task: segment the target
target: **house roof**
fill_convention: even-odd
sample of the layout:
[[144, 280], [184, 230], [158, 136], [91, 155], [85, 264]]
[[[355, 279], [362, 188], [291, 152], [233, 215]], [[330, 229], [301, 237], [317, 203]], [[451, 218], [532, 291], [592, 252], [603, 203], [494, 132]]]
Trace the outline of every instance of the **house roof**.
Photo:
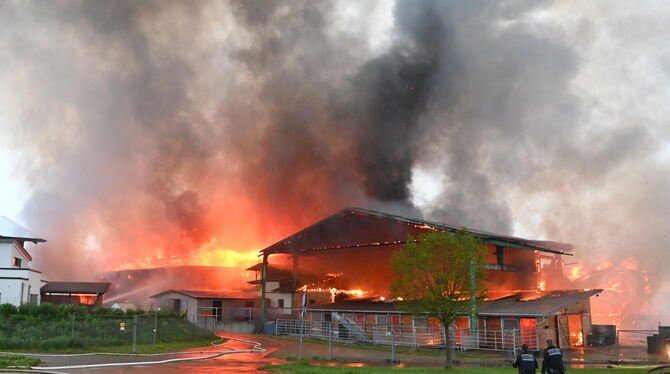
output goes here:
[[[462, 225], [447, 224], [411, 218], [358, 208], [345, 208], [282, 240], [262, 250], [262, 254], [288, 253], [292, 254], [325, 250], [407, 244], [407, 235], [414, 235], [431, 230], [454, 232], [463, 228]], [[466, 231], [481, 238], [486, 243], [491, 244], [565, 255], [574, 248], [571, 244], [548, 241], [533, 240], [493, 233], [486, 231], [467, 228]]]
[[252, 293], [245, 291], [222, 291], [200, 290], [178, 290], [170, 289], [154, 295], [150, 296], [150, 298], [159, 298], [170, 293], [176, 293], [197, 299], [255, 299], [259, 298]]
[[46, 241], [24, 227], [4, 216], [0, 216], [0, 239], [16, 239], [34, 242], [35, 243], [42, 242]]
[[66, 293], [89, 294], [103, 294], [107, 293], [112, 283], [102, 282], [56, 282], [48, 281], [45, 285], [41, 287], [41, 293]]
[[[545, 291], [538, 297], [537, 292], [521, 292], [496, 300], [487, 300], [478, 305], [477, 315], [483, 316], [544, 317], [559, 314], [563, 310], [604, 291], [600, 288], [592, 290], [567, 290]], [[380, 312], [401, 312], [393, 302], [369, 298], [365, 299], [353, 299], [329, 304], [315, 305], [308, 307], [312, 310], [337, 311]]]

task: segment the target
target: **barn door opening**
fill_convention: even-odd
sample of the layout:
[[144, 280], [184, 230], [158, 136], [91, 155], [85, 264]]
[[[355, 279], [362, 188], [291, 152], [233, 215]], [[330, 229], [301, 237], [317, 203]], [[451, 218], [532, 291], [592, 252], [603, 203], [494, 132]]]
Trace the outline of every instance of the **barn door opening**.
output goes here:
[[569, 338], [569, 342], [570, 346], [583, 346], [584, 344], [583, 328], [581, 315], [568, 315]]
[[521, 343], [526, 345], [532, 350], [539, 350], [539, 345], [537, 339], [536, 320], [533, 318], [520, 318], [520, 331]]

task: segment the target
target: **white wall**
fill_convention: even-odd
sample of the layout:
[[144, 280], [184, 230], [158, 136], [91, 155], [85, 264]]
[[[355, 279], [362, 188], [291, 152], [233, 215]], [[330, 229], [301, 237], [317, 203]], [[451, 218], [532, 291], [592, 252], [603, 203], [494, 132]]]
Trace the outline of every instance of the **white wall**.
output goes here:
[[197, 306], [197, 300], [191, 297], [179, 293], [173, 292], [165, 294], [156, 299], [162, 310], [171, 310], [171, 304], [170, 300], [180, 300], [180, 313], [186, 313], [186, 319], [192, 322], [196, 322]]
[[284, 300], [284, 308], [280, 310], [275, 310], [275, 312], [286, 314], [290, 314], [292, 306], [292, 294], [288, 293], [266, 293], [266, 298], [270, 300], [269, 308], [279, 308], [279, 300]]
[[[40, 289], [43, 285], [41, 273], [30, 269], [30, 261], [21, 252], [17, 247], [19, 243], [13, 240], [0, 240], [0, 303], [10, 303], [14, 305], [19, 305], [30, 302], [30, 295], [36, 295], [36, 302], [40, 304]], [[12, 258], [17, 257], [22, 259], [21, 268], [12, 266]]]
[[11, 267], [12, 262], [11, 260], [13, 256], [13, 240], [4, 240], [0, 239], [0, 267]]

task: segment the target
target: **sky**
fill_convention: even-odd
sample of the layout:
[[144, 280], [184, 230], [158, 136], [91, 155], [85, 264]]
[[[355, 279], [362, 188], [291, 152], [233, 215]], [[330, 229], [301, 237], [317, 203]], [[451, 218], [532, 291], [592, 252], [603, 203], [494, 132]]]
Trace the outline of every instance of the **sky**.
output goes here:
[[670, 3], [663, 1], [455, 1], [312, 2], [203, 1], [196, 6], [176, 1], [49, 3], [10, 1], [0, 3], [0, 21], [7, 31], [0, 35], [0, 213], [47, 237], [43, 262], [48, 272], [69, 271], [62, 252], [75, 253], [92, 269], [110, 251], [118, 258], [165, 256], [194, 249], [222, 246], [238, 251], [257, 249], [344, 206], [355, 205], [530, 238], [562, 241], [576, 244], [575, 261], [589, 268], [605, 261], [623, 265], [631, 255], [651, 278], [657, 300], [670, 299], [662, 259], [670, 225], [670, 43]]
[[[579, 3], [557, 0], [546, 7], [512, 22], [536, 24], [532, 27], [551, 27], [556, 38], [565, 39], [577, 52], [581, 61], [577, 73], [570, 83], [573, 93], [583, 99], [584, 105], [588, 106], [592, 115], [583, 129], [584, 133], [604, 133], [614, 127], [638, 125], [654, 139], [650, 152], [657, 161], [664, 164], [670, 163], [670, 104], [670, 79], [668, 75], [670, 60], [670, 48], [666, 42], [668, 36], [664, 26], [669, 19], [670, 4], [662, 1], [637, 1], [634, 6], [626, 2], [597, 2]], [[12, 85], [13, 76], [5, 73], [0, 81], [0, 129], [4, 135], [0, 142], [0, 213], [22, 224], [29, 224], [21, 213], [23, 205], [31, 194], [31, 187], [24, 175], [25, 159], [22, 165], [20, 158], [24, 144], [17, 144], [15, 136], [22, 125], [16, 123], [22, 101], [31, 93], [20, 94]], [[360, 9], [349, 2], [340, 2], [337, 22], [349, 26], [360, 17], [360, 12], [375, 9], [367, 18], [368, 36], [373, 49], [383, 49], [389, 41], [389, 29], [393, 27], [392, 2], [377, 2], [368, 9]], [[412, 170], [412, 199], [417, 206], [429, 206], [439, 196], [445, 185], [440, 172], [431, 172], [431, 165], [415, 165]], [[533, 201], [520, 204], [513, 210], [514, 234], [532, 237], [545, 235], [534, 212], [542, 210], [547, 196], [536, 196]], [[30, 138], [23, 138], [22, 142], [30, 142]], [[12, 52], [5, 51], [5, 57]]]

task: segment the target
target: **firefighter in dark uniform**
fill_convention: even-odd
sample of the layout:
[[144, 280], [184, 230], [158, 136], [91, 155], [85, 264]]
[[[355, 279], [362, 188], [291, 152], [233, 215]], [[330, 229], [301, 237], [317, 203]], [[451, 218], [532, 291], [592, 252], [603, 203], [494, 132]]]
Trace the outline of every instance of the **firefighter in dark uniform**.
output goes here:
[[520, 374], [535, 374], [538, 367], [537, 362], [533, 354], [529, 353], [527, 344], [522, 344], [522, 351], [516, 358], [515, 362], [513, 363], [513, 367], [518, 369]]
[[562, 351], [558, 348], [554, 346], [552, 340], [548, 338], [547, 343], [547, 347], [544, 351], [543, 356], [542, 373], [555, 374], [561, 374], [565, 373], [565, 368], [563, 362]]

